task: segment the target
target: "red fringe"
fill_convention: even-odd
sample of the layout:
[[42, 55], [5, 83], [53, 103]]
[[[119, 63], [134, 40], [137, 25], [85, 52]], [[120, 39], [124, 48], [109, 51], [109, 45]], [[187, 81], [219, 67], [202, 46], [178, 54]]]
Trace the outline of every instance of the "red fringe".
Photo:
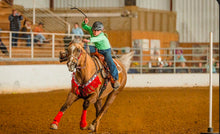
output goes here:
[[94, 80], [85, 87], [83, 89], [83, 95], [86, 96], [91, 93], [95, 91], [95, 87], [96, 89], [101, 83], [101, 82], [98, 76], [96, 76]]
[[89, 94], [93, 92], [95, 92], [95, 90], [101, 83], [101, 82], [98, 76], [96, 76], [94, 80], [82, 89], [78, 88], [82, 85], [80, 85], [77, 83], [76, 82], [73, 76], [72, 81], [72, 92], [74, 92], [78, 95], [80, 95], [80, 90], [82, 90], [83, 96], [87, 96]]

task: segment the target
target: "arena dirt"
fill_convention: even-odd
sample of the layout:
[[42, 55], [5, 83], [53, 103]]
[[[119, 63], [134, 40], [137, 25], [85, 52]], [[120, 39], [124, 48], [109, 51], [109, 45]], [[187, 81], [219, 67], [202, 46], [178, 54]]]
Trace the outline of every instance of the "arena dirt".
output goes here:
[[[209, 115], [209, 90], [207, 86], [202, 88], [198, 87], [196, 88], [127, 88], [119, 94], [114, 102], [108, 111], [104, 116], [101, 121], [99, 129], [99, 133], [106, 134], [198, 134], [202, 132], [207, 132]], [[89, 132], [80, 130], [79, 125], [82, 109], [83, 100], [80, 100], [74, 103], [65, 113], [60, 122], [58, 130], [50, 130], [49, 128], [50, 124], [64, 102], [67, 96], [68, 90], [60, 90], [56, 91], [39, 93], [13, 94], [0, 94], [0, 134], [68, 134], [72, 133], [81, 134], [87, 133]], [[213, 88], [213, 127], [215, 131], [219, 131], [219, 88]], [[91, 123], [95, 116], [95, 110], [93, 105], [89, 106], [87, 118], [88, 123]]]

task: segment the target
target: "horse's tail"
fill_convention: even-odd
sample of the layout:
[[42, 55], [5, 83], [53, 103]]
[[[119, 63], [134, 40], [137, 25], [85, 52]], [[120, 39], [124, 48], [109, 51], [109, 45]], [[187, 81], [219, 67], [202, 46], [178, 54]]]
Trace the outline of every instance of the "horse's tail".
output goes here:
[[134, 51], [131, 52], [123, 55], [119, 58], [119, 59], [124, 66], [125, 66], [126, 72], [127, 72], [130, 66], [132, 57], [134, 56]]

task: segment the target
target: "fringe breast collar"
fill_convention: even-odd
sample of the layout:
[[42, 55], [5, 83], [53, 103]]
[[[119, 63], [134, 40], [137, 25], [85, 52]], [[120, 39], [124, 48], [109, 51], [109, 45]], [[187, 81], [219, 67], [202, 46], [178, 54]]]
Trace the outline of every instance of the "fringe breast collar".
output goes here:
[[97, 74], [99, 73], [97, 72], [84, 84], [80, 84], [77, 80], [75, 76], [75, 72], [73, 72], [72, 80], [71, 84], [72, 82], [72, 92], [76, 94], [77, 96], [84, 97], [88, 96], [90, 93], [95, 92], [95, 90], [101, 83], [101, 82]]

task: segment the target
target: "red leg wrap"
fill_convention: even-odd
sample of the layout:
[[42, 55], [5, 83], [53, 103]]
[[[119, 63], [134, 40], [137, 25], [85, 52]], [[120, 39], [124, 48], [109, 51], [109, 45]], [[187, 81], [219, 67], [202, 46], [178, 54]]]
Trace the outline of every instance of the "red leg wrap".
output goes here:
[[58, 123], [59, 123], [62, 116], [63, 116], [63, 112], [59, 111], [55, 118], [54, 117], [54, 121], [51, 123], [54, 124], [58, 125]]
[[87, 110], [83, 110], [80, 123], [80, 127], [83, 128], [87, 126], [86, 118], [87, 112]]

